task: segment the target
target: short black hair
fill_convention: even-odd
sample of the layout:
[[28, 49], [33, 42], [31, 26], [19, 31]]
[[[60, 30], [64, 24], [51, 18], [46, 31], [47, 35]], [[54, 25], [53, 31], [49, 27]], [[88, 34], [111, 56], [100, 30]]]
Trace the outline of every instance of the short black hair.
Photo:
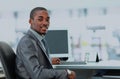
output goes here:
[[39, 11], [43, 10], [47, 11], [47, 9], [43, 7], [35, 7], [37, 8], [33, 8], [30, 13], [30, 18], [33, 19], [34, 19], [34, 14], [35, 16], [36, 11]]

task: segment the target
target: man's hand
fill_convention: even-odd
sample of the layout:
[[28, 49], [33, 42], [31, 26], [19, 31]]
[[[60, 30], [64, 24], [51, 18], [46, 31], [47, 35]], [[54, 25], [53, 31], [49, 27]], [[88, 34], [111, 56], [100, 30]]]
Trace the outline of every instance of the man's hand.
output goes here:
[[68, 74], [68, 79], [76, 79], [76, 75], [74, 71], [71, 71], [71, 74]]
[[60, 64], [60, 59], [58, 58], [52, 58], [52, 63], [53, 65], [58, 64]]

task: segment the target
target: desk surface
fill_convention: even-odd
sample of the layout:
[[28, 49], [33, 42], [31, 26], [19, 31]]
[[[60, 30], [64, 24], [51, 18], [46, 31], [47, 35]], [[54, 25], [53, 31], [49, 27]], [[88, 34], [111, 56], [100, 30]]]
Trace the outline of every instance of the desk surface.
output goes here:
[[91, 62], [84, 65], [53, 65], [54, 68], [58, 68], [63, 69], [67, 68], [72, 69], [120, 69], [120, 61], [112, 60], [108, 61], [101, 61], [97, 63], [95, 62]]

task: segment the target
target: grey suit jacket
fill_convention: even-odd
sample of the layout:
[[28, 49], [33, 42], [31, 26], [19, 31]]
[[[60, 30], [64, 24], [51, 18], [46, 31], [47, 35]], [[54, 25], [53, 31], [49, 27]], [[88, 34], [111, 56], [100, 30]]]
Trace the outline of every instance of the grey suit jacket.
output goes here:
[[31, 31], [28, 31], [25, 36], [21, 39], [17, 47], [16, 54], [16, 68], [17, 78], [20, 79], [68, 79], [67, 76], [67, 72], [64, 70], [57, 70], [53, 69], [52, 65], [49, 59], [48, 52], [45, 52], [45, 51], [42, 47], [40, 42], [39, 41]]

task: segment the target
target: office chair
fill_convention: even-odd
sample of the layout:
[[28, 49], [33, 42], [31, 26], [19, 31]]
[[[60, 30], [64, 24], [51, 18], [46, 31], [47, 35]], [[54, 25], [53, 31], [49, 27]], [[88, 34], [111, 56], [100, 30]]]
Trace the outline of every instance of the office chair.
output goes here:
[[0, 59], [3, 66], [4, 71], [5, 75], [5, 78], [8, 79], [15, 79], [16, 78], [15, 69], [15, 58], [16, 56], [13, 50], [8, 44], [4, 42], [0, 42]]

